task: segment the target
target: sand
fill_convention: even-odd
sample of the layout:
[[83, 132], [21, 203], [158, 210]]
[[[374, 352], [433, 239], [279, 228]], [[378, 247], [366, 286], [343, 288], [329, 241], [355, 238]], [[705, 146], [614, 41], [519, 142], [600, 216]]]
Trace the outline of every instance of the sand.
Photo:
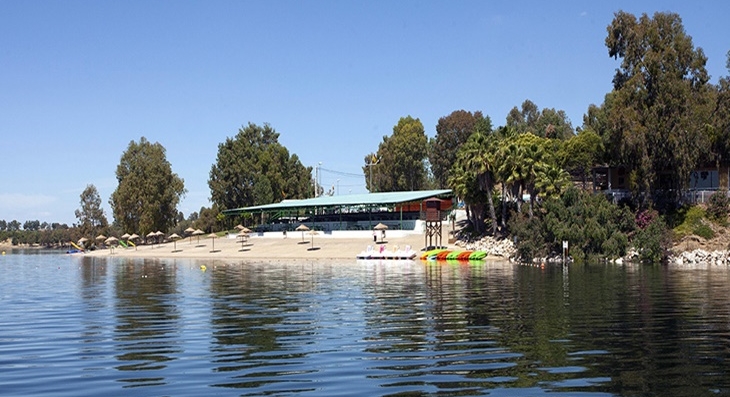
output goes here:
[[[421, 233], [386, 233], [386, 238], [381, 242], [379, 234], [377, 243], [373, 242], [372, 235], [354, 234], [350, 236], [336, 236], [321, 234], [312, 236], [305, 232], [289, 232], [285, 239], [282, 235], [268, 236], [252, 236], [243, 244], [240, 239], [224, 237], [212, 239], [206, 236], [197, 237], [151, 245], [140, 245], [128, 248], [101, 249], [77, 255], [126, 257], [135, 258], [175, 258], [231, 260], [314, 259], [353, 259], [370, 245], [378, 248], [383, 244], [392, 251], [409, 246], [417, 252], [425, 247], [425, 236]], [[442, 245], [447, 246], [448, 234], [443, 234]]]

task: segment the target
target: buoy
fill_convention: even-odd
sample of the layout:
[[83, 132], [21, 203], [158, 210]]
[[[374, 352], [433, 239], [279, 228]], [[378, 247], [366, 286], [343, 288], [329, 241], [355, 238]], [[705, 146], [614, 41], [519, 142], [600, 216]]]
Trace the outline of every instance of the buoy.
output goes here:
[[5, 251], [2, 251], [2, 254], [3, 256], [7, 254], [6, 253]]
[[201, 265], [200, 268], [203, 272], [204, 271], [208, 268], [204, 265]]

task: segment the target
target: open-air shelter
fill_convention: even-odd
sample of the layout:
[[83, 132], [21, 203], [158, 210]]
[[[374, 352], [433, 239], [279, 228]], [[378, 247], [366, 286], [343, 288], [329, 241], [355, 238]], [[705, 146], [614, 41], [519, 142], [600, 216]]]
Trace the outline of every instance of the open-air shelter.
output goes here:
[[286, 200], [276, 203], [232, 209], [223, 211], [223, 215], [230, 216], [245, 214], [261, 214], [261, 225], [268, 221], [284, 218], [294, 219], [294, 223], [300, 223], [299, 218], [309, 218], [313, 220], [309, 228], [316, 228], [318, 215], [326, 214], [336, 219], [339, 214], [340, 224], [344, 223], [342, 218], [348, 214], [358, 213], [367, 218], [368, 223], [367, 229], [372, 230], [373, 226], [381, 221], [374, 214], [387, 210], [400, 213], [400, 228], [403, 229], [403, 212], [424, 211], [423, 201], [430, 198], [450, 198], [454, 195], [450, 189], [443, 189], [439, 190], [432, 190], [389, 192], [324, 196], [314, 198], [297, 200]]

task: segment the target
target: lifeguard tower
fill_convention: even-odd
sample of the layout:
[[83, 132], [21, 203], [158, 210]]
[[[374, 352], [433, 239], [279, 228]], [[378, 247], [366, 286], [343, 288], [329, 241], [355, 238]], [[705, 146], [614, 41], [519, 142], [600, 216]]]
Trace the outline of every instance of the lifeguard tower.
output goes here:
[[425, 247], [442, 247], [442, 228], [441, 205], [443, 200], [436, 198], [432, 198], [424, 200], [426, 207], [426, 212]]

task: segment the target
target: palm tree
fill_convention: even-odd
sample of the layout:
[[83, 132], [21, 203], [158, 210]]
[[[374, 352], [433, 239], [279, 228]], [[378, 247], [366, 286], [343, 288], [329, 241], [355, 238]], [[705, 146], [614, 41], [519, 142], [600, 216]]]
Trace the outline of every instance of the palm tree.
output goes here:
[[495, 186], [495, 177], [494, 173], [495, 167], [494, 157], [495, 147], [495, 141], [491, 134], [483, 132], [477, 132], [472, 134], [457, 154], [457, 163], [460, 163], [467, 172], [471, 172], [476, 176], [477, 188], [486, 194], [486, 199], [490, 215], [492, 233], [496, 235], [498, 224], [493, 201], [492, 192]]
[[536, 190], [542, 194], [547, 198], [556, 197], [560, 196], [571, 184], [570, 174], [555, 163], [542, 163], [538, 170], [535, 182]]

